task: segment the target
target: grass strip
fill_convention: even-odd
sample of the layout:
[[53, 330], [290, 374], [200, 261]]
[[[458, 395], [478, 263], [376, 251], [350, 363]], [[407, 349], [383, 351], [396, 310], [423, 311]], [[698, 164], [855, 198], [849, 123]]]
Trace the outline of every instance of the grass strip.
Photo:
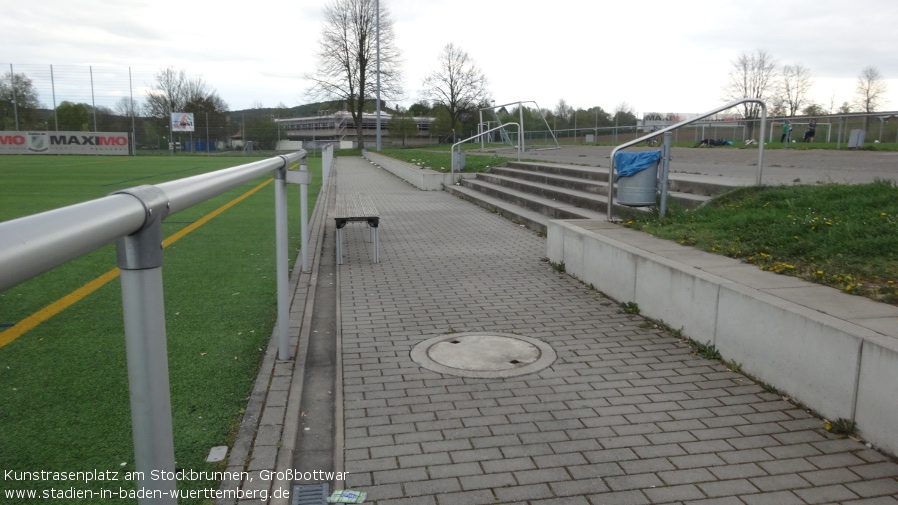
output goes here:
[[672, 207], [664, 220], [658, 217], [657, 212], [635, 217], [623, 223], [632, 228], [703, 250], [739, 259], [763, 270], [793, 276], [886, 303], [898, 305], [898, 189], [891, 180], [850, 186], [838, 184], [746, 187], [734, 190], [693, 211]]

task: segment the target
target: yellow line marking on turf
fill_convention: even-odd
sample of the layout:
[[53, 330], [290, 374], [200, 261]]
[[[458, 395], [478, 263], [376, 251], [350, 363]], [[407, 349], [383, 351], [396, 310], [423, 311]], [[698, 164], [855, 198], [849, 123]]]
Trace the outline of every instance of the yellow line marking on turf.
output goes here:
[[[0, 333], [0, 349], [33, 328], [56, 315], [119, 276], [120, 272], [117, 267], [110, 270], [17, 323], [10, 328]], [[163, 241], [163, 247], [167, 247], [222, 213], [250, 196], [274, 180], [269, 179], [245, 193], [170, 236]]]

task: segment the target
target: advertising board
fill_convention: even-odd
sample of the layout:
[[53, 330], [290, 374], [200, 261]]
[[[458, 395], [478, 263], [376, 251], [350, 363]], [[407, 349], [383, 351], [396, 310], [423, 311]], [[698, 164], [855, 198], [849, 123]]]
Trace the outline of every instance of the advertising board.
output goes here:
[[130, 155], [129, 137], [127, 133], [119, 132], [90, 132], [42, 131], [30, 132], [0, 131], [0, 154], [82, 154], [105, 155]]

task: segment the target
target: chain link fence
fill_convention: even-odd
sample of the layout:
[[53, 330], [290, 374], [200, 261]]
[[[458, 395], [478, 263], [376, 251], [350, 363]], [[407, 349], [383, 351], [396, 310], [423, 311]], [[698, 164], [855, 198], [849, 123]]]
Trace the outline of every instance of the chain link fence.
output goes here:
[[[898, 112], [874, 112], [795, 117], [769, 117], [764, 141], [771, 145], [782, 143], [782, 127], [786, 119], [792, 128], [786, 139], [792, 143], [801, 143], [805, 141], [805, 134], [812, 119], [817, 121], [812, 143], [825, 144], [829, 147], [846, 148], [852, 132], [859, 130], [864, 131], [864, 145], [888, 144], [894, 147], [898, 144]], [[544, 140], [554, 134], [560, 144], [590, 144], [613, 145], [624, 143], [649, 134], [655, 129], [661, 129], [660, 125], [646, 125], [641, 123], [636, 125], [626, 125], [559, 129], [552, 131], [525, 131], [525, 141]], [[747, 141], [760, 141], [760, 120], [722, 121], [701, 121], [672, 131], [672, 142], [682, 144], [690, 143], [698, 145], [707, 140], [728, 141], [735, 145], [745, 145]], [[658, 143], [649, 141], [648, 145]]]
[[239, 115], [232, 121], [232, 114], [195, 112], [194, 132], [169, 132], [169, 117], [153, 117], [146, 114], [144, 107], [148, 94], [157, 89], [156, 76], [159, 69], [141, 69], [125, 67], [21, 64], [0, 63], [0, 131], [46, 131], [115, 132], [127, 133], [132, 140], [133, 154], [167, 152], [174, 150], [213, 153], [243, 149], [241, 134], [246, 120]]

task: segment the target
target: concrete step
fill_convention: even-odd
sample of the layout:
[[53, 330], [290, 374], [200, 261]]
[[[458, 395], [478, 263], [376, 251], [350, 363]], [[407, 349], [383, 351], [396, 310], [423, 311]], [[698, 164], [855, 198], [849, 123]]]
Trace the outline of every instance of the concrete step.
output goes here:
[[[607, 214], [608, 168], [529, 162], [507, 162], [475, 177], [462, 180], [459, 185], [446, 186], [446, 190], [453, 194], [528, 227], [538, 232], [545, 233], [549, 219], [605, 219]], [[689, 209], [696, 208], [711, 199], [713, 195], [722, 194], [733, 187], [685, 179], [671, 179], [668, 202]], [[625, 218], [650, 210], [645, 207], [629, 207], [615, 204], [615, 216]]]
[[521, 168], [515, 168], [503, 166], [498, 166], [490, 169], [487, 173], [532, 182], [551, 185], [558, 187], [583, 191], [607, 196], [607, 179], [603, 181], [568, 175], [563, 175], [555, 174], [539, 170], [533, 170]]
[[[608, 168], [559, 164], [538, 162], [521, 162], [509, 161], [497, 168], [514, 169], [534, 173], [552, 175], [579, 180], [593, 181], [603, 185], [607, 188], [608, 176]], [[671, 192], [692, 194], [711, 197], [718, 196], [741, 186], [731, 181], [710, 182], [686, 173], [678, 173], [674, 172], [669, 174], [670, 188]], [[603, 194], [607, 194], [607, 189], [603, 189]]]
[[[511, 220], [519, 222], [536, 231], [545, 233], [549, 219], [606, 219], [607, 200], [600, 196], [594, 195], [599, 203], [598, 210], [579, 207], [563, 202], [521, 191], [500, 185], [475, 179], [467, 179], [460, 185], [446, 186], [444, 189], [454, 195], [476, 204]], [[615, 205], [615, 213], [619, 216], [631, 216], [638, 212], [643, 212], [647, 209], [621, 206]]]
[[524, 162], [508, 161], [501, 166], [548, 174], [602, 182], [608, 183], [608, 167], [595, 167], [539, 162]]
[[547, 230], [548, 217], [540, 213], [495, 197], [490, 196], [479, 191], [459, 185], [444, 186], [444, 190], [455, 196], [484, 208], [514, 222], [519, 223], [541, 234], [545, 234]]
[[[548, 175], [517, 169], [512, 169], [497, 167], [485, 173], [477, 175], [475, 179], [466, 180], [464, 184], [474, 188], [478, 181], [482, 181], [511, 188], [521, 192], [528, 193], [583, 208], [600, 212], [607, 211], [607, 184], [594, 181], [582, 180], [567, 176]], [[688, 209], [696, 208], [711, 198], [706, 196], [668, 191], [668, 202], [676, 202], [681, 206]]]

